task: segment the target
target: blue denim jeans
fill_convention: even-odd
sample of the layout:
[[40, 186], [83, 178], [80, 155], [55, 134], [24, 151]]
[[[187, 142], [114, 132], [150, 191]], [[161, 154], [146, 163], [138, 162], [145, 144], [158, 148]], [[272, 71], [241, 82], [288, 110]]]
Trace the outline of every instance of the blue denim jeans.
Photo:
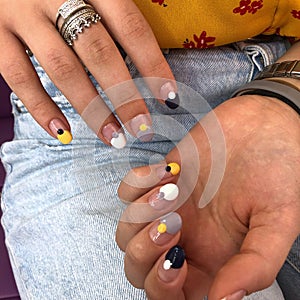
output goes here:
[[[231, 97], [233, 91], [252, 79], [264, 65], [272, 63], [286, 51], [286, 44], [282, 42], [272, 42], [253, 45], [244, 43], [208, 50], [171, 50], [165, 54], [178, 82], [183, 84], [183, 89], [190, 89], [200, 93], [200, 98], [181, 97], [182, 105], [189, 110], [180, 108], [174, 111], [166, 108], [149, 97], [145, 100], [153, 117], [155, 127], [161, 115], [166, 115], [177, 120], [185, 130], [167, 130], [156, 137], [150, 143], [141, 143], [132, 138], [125, 149], [117, 150], [103, 144], [87, 126], [60, 92], [51, 82], [37, 61], [33, 58], [34, 65], [45, 88], [69, 120], [74, 138], [70, 145], [62, 145], [37, 125], [20, 100], [13, 93], [11, 98], [15, 117], [15, 136], [13, 141], [2, 146], [1, 158], [6, 167], [7, 177], [2, 196], [2, 207], [3, 213], [2, 224], [5, 230], [6, 242], [18, 288], [22, 299], [38, 300], [103, 299], [109, 300], [145, 299], [144, 291], [133, 288], [127, 281], [123, 271], [123, 254], [118, 248], [115, 242], [115, 229], [121, 213], [124, 208], [117, 195], [117, 190], [120, 180], [131, 167], [150, 163], [163, 158], [205, 112]], [[275, 285], [266, 291], [250, 296], [249, 299], [283, 299], [279, 287]], [[127, 57], [126, 62], [134, 79], [139, 76], [138, 71]], [[99, 94], [108, 102], [105, 95], [98, 85]], [[299, 272], [299, 256], [296, 265]]]

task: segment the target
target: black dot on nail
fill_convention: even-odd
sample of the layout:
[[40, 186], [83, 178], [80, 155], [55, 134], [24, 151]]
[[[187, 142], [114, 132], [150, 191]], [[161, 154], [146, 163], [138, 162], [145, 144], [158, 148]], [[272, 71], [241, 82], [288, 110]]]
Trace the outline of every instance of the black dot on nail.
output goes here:
[[165, 170], [166, 172], [170, 172], [171, 171], [171, 167], [170, 166], [166, 166]]
[[169, 108], [174, 109], [178, 108], [180, 101], [178, 94], [175, 95], [177, 96], [173, 99], [169, 99], [169, 97], [165, 102], [165, 103]]
[[57, 132], [58, 135], [62, 135], [64, 132], [64, 130], [62, 129], [58, 129]]

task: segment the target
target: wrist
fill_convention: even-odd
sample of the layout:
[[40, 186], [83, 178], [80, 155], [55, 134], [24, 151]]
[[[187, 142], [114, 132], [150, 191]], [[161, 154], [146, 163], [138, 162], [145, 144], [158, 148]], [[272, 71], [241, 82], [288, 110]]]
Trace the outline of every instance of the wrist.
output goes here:
[[245, 123], [245, 126], [244, 130], [249, 127], [249, 130], [258, 130], [263, 127], [265, 128], [269, 127], [270, 129], [279, 127], [283, 130], [292, 133], [291, 130], [295, 135], [293, 136], [300, 138], [300, 119], [298, 113], [288, 105], [282, 101], [277, 99], [277, 98], [252, 94], [254, 95], [245, 95], [239, 96], [228, 101], [231, 102], [232, 100], [232, 106], [231, 104], [232, 111], [227, 113], [232, 116], [233, 114], [234, 118], [241, 115], [239, 124]]
[[300, 80], [298, 79], [291, 78], [277, 77], [273, 77], [271, 78], [267, 78], [263, 80], [265, 80], [272, 81], [284, 84], [293, 88], [299, 91], [300, 93]]
[[247, 84], [239, 89], [234, 93], [233, 97], [237, 96], [246, 95], [253, 95], [258, 94], [256, 95], [271, 97], [276, 98], [282, 101], [288, 105], [296, 111], [300, 115], [300, 91], [290, 86], [290, 83], [286, 84], [281, 82], [268, 80], [262, 79], [264, 80], [255, 80]]

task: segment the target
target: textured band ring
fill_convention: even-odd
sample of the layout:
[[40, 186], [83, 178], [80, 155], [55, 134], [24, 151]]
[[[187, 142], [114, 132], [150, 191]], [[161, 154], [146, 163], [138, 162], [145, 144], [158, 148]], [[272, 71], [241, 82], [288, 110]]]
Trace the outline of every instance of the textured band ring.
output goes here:
[[63, 23], [59, 31], [61, 35], [68, 45], [73, 46], [73, 41], [77, 39], [79, 34], [83, 32], [84, 28], [90, 27], [92, 23], [97, 23], [101, 18], [91, 5], [85, 4], [85, 2], [81, 0], [70, 0], [66, 2], [59, 8], [57, 18], [56, 25], [58, 28], [58, 21], [61, 16], [64, 20]]
[[58, 26], [58, 22], [61, 16], [64, 19], [68, 18], [73, 12], [87, 5], [86, 4], [83, 0], [69, 0], [65, 2], [59, 7], [56, 17], [56, 26], [57, 30], [59, 30]]

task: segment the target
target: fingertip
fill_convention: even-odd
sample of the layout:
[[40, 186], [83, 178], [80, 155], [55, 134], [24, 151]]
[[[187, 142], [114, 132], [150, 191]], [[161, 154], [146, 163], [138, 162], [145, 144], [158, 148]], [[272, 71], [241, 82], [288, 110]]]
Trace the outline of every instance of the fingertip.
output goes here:
[[67, 121], [64, 121], [58, 118], [55, 118], [50, 121], [48, 126], [53, 136], [59, 140], [62, 144], [70, 144], [73, 139], [72, 133], [71, 133], [69, 124], [67, 124]]
[[178, 299], [181, 294], [183, 297], [183, 286], [187, 276], [187, 263], [185, 257], [185, 253], [182, 247], [176, 244], [160, 257], [155, 266], [150, 272], [147, 277], [145, 281], [145, 288], [147, 296], [151, 299]]
[[165, 105], [169, 107], [171, 109], [175, 109], [179, 107], [180, 103], [180, 99], [177, 91], [177, 87], [175, 83], [168, 81], [162, 85], [160, 89], [160, 96], [164, 101]]
[[139, 114], [137, 115], [131, 119], [128, 124], [130, 129], [133, 133], [139, 140], [143, 142], [147, 142], [151, 141], [154, 135], [154, 132], [152, 126], [152, 122], [150, 114]]
[[181, 268], [182, 268], [185, 261], [185, 254], [184, 250], [181, 246], [177, 245], [173, 247], [166, 253], [166, 254], [163, 261], [159, 264], [158, 271], [158, 277], [164, 282], [168, 283], [174, 281], [178, 276]]
[[101, 132], [103, 137], [107, 143], [116, 149], [122, 149], [126, 146], [127, 140], [124, 131], [119, 125], [114, 122], [110, 122], [103, 127]]

